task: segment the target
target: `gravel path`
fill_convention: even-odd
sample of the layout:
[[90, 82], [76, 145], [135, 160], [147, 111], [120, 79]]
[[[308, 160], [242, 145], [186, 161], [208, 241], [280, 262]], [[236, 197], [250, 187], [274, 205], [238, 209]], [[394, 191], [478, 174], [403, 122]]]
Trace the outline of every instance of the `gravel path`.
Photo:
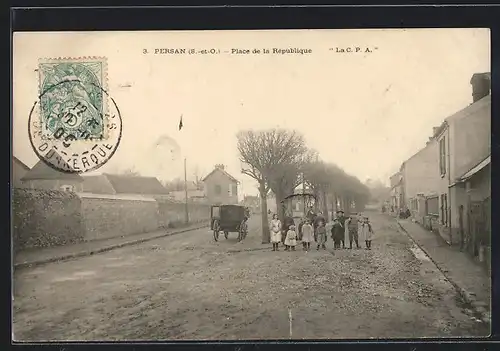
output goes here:
[[374, 213], [372, 221], [376, 234], [372, 250], [312, 250], [306, 253], [299, 249], [295, 252], [271, 252], [270, 248], [254, 245], [260, 240], [259, 219], [255, 217], [250, 220], [250, 232], [245, 242], [236, 244], [235, 234], [216, 243], [206, 229], [194, 231], [92, 256], [15, 272], [14, 284], [14, 333], [16, 341], [83, 340], [250, 339], [288, 339], [292, 330], [292, 339], [397, 338], [422, 337], [483, 336], [489, 333], [487, 326], [475, 320], [471, 313], [457, 303], [455, 291], [431, 262], [425, 259], [404, 235], [397, 231], [394, 222]]

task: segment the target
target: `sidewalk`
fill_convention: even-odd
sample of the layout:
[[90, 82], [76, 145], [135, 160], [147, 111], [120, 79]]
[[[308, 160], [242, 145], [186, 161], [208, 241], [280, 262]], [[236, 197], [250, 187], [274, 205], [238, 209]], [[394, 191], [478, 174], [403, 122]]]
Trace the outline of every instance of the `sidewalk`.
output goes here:
[[465, 301], [470, 304], [478, 313], [490, 320], [491, 302], [491, 278], [480, 264], [476, 262], [464, 252], [460, 252], [458, 249], [451, 247], [439, 236], [422, 228], [419, 224], [414, 223], [410, 220], [396, 219], [399, 225], [431, 259], [445, 276], [455, 287]]
[[179, 234], [185, 232], [207, 227], [208, 223], [198, 223], [182, 228], [170, 229], [132, 235], [127, 236], [100, 240], [85, 242], [69, 245], [38, 249], [31, 249], [22, 251], [14, 254], [14, 267], [19, 268], [38, 265], [57, 261], [86, 256], [122, 247], [136, 244], [171, 235]]

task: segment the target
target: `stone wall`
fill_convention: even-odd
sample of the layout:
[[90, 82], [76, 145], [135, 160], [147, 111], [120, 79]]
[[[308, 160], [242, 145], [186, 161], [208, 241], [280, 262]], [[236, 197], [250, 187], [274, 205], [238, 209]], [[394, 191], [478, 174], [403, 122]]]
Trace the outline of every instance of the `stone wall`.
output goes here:
[[[84, 241], [89, 241], [119, 237], [154, 231], [161, 229], [181, 227], [185, 225], [185, 208], [183, 203], [155, 199], [150, 197], [85, 194], [76, 195], [75, 193], [43, 190], [14, 189], [13, 202], [14, 243], [16, 250], [62, 245]], [[210, 215], [210, 206], [201, 204], [189, 203], [189, 224], [208, 222]]]
[[[172, 228], [182, 226], [185, 222], [185, 204], [166, 200], [158, 200], [158, 212], [159, 228]], [[210, 206], [208, 205], [193, 203], [192, 202], [188, 204], [189, 223], [201, 223], [210, 219]]]
[[84, 236], [85, 230], [83, 226], [81, 215], [81, 200], [74, 193], [46, 190], [22, 189], [13, 188], [12, 196], [13, 246], [15, 251], [35, 247], [47, 247], [75, 243], [84, 240]]
[[156, 200], [149, 198], [122, 198], [114, 196], [81, 195], [82, 199], [82, 217], [84, 225], [86, 229], [85, 240], [95, 240], [111, 238], [153, 231], [157, 230], [159, 226], [158, 217], [158, 206]]

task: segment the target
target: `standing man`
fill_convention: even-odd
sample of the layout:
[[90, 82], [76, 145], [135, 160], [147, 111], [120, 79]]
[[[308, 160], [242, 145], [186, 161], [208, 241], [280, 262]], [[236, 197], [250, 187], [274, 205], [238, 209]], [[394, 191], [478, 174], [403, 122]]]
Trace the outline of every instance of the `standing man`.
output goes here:
[[344, 231], [342, 236], [340, 239], [342, 244], [342, 248], [344, 249], [346, 248], [345, 243], [346, 242], [345, 237], [345, 226], [346, 218], [344, 215], [344, 211], [342, 210], [338, 210], [337, 213], [337, 218], [339, 223]]
[[309, 223], [314, 223], [314, 222], [316, 215], [313, 209], [313, 206], [310, 206], [308, 211], [306, 215], [307, 219], [311, 222]]
[[359, 223], [357, 216], [353, 215], [347, 218], [346, 225], [349, 235], [349, 249], [352, 249], [353, 240], [356, 244], [356, 248], [359, 249], [360, 247], [358, 239], [358, 221]]
[[334, 243], [334, 249], [339, 249], [340, 247], [341, 238], [342, 238], [344, 234], [344, 230], [339, 222], [338, 218], [333, 219], [333, 224], [330, 231], [331, 231], [331, 236]]

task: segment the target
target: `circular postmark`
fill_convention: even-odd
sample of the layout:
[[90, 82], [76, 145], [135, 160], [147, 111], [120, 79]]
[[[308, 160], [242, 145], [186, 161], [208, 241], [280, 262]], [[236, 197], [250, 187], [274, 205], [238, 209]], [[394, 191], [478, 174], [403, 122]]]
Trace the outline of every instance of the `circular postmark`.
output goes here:
[[91, 74], [85, 75], [81, 74], [78, 78], [63, 79], [52, 85], [42, 81], [40, 98], [35, 102], [30, 112], [28, 127], [29, 140], [36, 155], [47, 165], [58, 171], [66, 173], [81, 173], [93, 171], [104, 165], [115, 153], [119, 145], [122, 134], [122, 121], [119, 109], [114, 100], [98, 83]]

